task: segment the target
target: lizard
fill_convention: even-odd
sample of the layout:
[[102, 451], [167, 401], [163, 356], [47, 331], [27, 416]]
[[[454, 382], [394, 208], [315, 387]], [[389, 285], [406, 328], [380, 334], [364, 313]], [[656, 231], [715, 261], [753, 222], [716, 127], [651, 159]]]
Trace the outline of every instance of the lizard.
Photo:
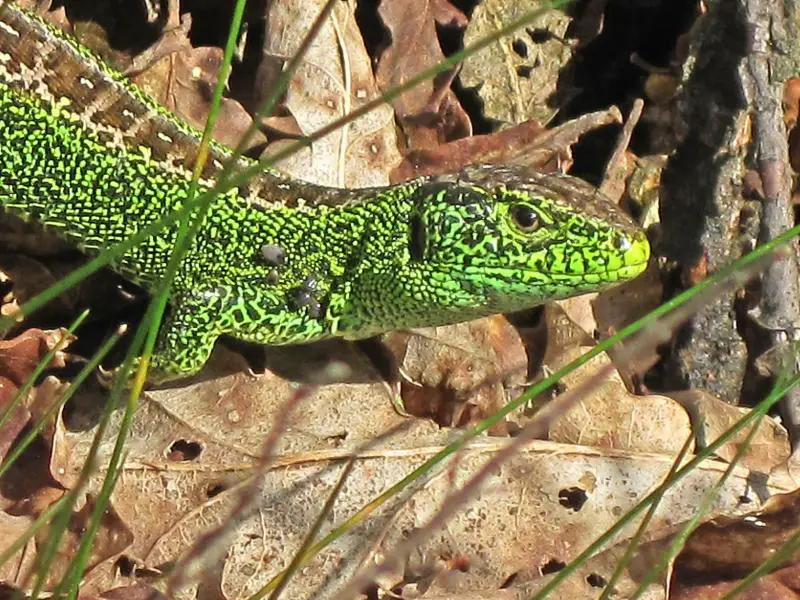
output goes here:
[[[650, 249], [645, 233], [612, 202], [583, 180], [559, 173], [547, 174], [522, 166], [476, 165], [445, 175], [424, 177], [384, 187], [341, 189], [306, 183], [269, 168], [247, 183], [216, 195], [172, 282], [168, 314], [161, 326], [150, 378], [159, 382], [195, 374], [203, 367], [220, 335], [266, 345], [301, 344], [334, 337], [356, 340], [393, 330], [457, 323], [492, 314], [515, 311], [580, 294], [603, 290], [638, 276], [648, 264]], [[189, 197], [201, 134], [158, 103], [72, 37], [10, 1], [2, 0], [0, 7], [0, 209], [53, 231], [88, 255], [96, 255], [182, 205]], [[149, 292], [161, 282], [178, 231], [174, 223], [112, 261], [109, 267]], [[209, 190], [232, 151], [214, 142], [197, 186], [199, 193]], [[240, 168], [254, 163], [250, 158], [238, 158]]]

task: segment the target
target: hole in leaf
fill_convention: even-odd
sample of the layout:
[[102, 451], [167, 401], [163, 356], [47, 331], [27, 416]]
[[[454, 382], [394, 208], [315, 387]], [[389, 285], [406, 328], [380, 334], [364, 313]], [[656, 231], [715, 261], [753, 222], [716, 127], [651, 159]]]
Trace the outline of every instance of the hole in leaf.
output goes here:
[[512, 48], [516, 54], [522, 58], [527, 58], [528, 54], [528, 49], [527, 45], [523, 40], [519, 39], [515, 39], [512, 43]]
[[542, 575], [545, 575], [555, 573], [563, 569], [567, 564], [556, 559], [550, 559], [541, 569]]
[[201, 454], [203, 448], [201, 444], [197, 442], [180, 439], [172, 443], [167, 456], [168, 460], [175, 462], [182, 462], [194, 460]]
[[206, 492], [207, 497], [211, 498], [216, 496], [227, 490], [227, 485], [221, 482], [217, 482], [212, 484], [207, 487]]
[[511, 587], [511, 586], [515, 581], [518, 577], [519, 574], [516, 572], [508, 576], [504, 582], [499, 586], [499, 589], [505, 589]]
[[115, 566], [119, 574], [123, 577], [130, 577], [133, 575], [135, 567], [135, 562], [126, 555], [121, 555], [115, 563]]
[[516, 68], [517, 75], [523, 78], [530, 78], [533, 68], [533, 67], [526, 65], [521, 65]]
[[530, 37], [532, 41], [536, 44], [540, 44], [548, 41], [553, 39], [553, 35], [548, 29], [544, 28], [526, 28], [526, 31]]
[[603, 588], [606, 586], [607, 582], [604, 577], [596, 573], [592, 573], [587, 576], [586, 580], [589, 585], [593, 587], [599, 588]]
[[580, 488], [576, 487], [572, 487], [570, 488], [559, 490], [559, 503], [566, 508], [576, 511], [580, 511], [588, 498], [586, 492]]

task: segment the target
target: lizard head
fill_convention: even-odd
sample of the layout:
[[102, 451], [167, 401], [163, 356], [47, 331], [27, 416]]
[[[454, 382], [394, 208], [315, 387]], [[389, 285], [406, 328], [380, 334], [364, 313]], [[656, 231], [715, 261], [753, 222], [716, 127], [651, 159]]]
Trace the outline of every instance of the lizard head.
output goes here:
[[[591, 186], [573, 177], [539, 173], [528, 168], [505, 166], [475, 166], [455, 174], [431, 178], [416, 189], [408, 236], [408, 271], [411, 280], [406, 292], [427, 297], [420, 303], [439, 303], [442, 308], [463, 309], [474, 314], [513, 311], [549, 301], [607, 288], [639, 275], [646, 267], [650, 252], [646, 235], [612, 203]], [[421, 275], [416, 282], [415, 268]]]
[[493, 165], [469, 167], [460, 172], [401, 184], [402, 193], [387, 192], [390, 200], [402, 197], [403, 211], [385, 212], [383, 202], [366, 203], [376, 234], [364, 237], [364, 245], [358, 247], [358, 268], [349, 273], [343, 292], [330, 304], [329, 313], [333, 334], [356, 339], [390, 330], [455, 323], [494, 313], [509, 312], [584, 293], [602, 290], [638, 276], [647, 266], [650, 250], [646, 236], [629, 218], [591, 186], [573, 177], [535, 172], [529, 168]]

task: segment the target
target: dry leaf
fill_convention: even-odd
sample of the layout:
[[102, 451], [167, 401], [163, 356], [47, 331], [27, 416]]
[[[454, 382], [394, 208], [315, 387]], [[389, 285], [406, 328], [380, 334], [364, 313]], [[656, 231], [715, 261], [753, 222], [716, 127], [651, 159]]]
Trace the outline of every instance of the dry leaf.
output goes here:
[[[87, 498], [83, 506], [73, 513], [64, 536], [47, 573], [45, 589], [51, 590], [56, 585], [60, 583], [75, 556], [95, 506], [94, 498]], [[129, 546], [133, 539], [131, 530], [121, 521], [113, 506], [109, 505], [102, 515], [87, 566], [86, 573], [90, 574], [95, 567], [110, 558], [119, 554]], [[46, 527], [38, 532], [36, 538], [39, 548], [45, 547], [51, 531]]]
[[[28, 544], [23, 545], [22, 549], [11, 556], [0, 568], [0, 582], [6, 585], [22, 585], [28, 575], [33, 569], [35, 557], [35, 541], [31, 540]], [[4, 511], [0, 511], [0, 552], [5, 553], [13, 543], [29, 529], [33, 522], [31, 516], [17, 516], [11, 515]]]
[[[550, 9], [544, 11], [532, 25], [496, 42], [465, 60], [459, 76], [464, 86], [475, 89], [483, 101], [485, 117], [504, 123], [515, 124], [533, 119], [546, 124], [559, 108], [551, 104], [551, 97], [556, 91], [559, 73], [572, 56], [572, 48], [563, 40], [570, 20], [561, 10]], [[495, 32], [501, 27], [547, 4], [534, 0], [485, 0], [476, 7], [464, 36], [464, 44], [468, 46]]]
[[[443, 426], [466, 426], [484, 418], [517, 395], [526, 378], [528, 362], [526, 351], [516, 330], [500, 315], [470, 322], [444, 327], [418, 329], [411, 335], [403, 336], [405, 344], [388, 343], [394, 348], [396, 359], [404, 376], [402, 396], [406, 410], [416, 416], [432, 418]], [[498, 435], [506, 433], [504, 427], [499, 426], [491, 432]], [[389, 339], [396, 339], [400, 334], [393, 334]]]
[[[735, 407], [701, 390], [688, 390], [668, 393], [687, 410], [692, 419], [693, 429], [697, 438], [702, 445], [707, 445], [713, 442], [727, 430], [749, 413], [750, 409]], [[758, 431], [740, 460], [740, 464], [752, 470], [767, 474], [787, 461], [791, 453], [788, 434], [784, 427], [767, 415], [762, 421]], [[739, 432], [716, 450], [716, 454], [727, 461], [732, 460], [749, 433], [749, 428]]]
[[590, 113], [569, 121], [549, 130], [545, 129], [536, 121], [530, 121], [492, 134], [473, 136], [447, 143], [431, 149], [411, 151], [392, 175], [392, 181], [400, 181], [423, 175], [433, 175], [457, 171], [467, 165], [491, 163], [500, 164], [518, 164], [549, 172], [567, 170], [572, 160], [570, 146], [584, 134], [611, 123], [619, 123], [622, 118], [617, 108], [613, 107], [607, 110]]
[[[638, 396], [630, 393], [617, 372], [583, 395], [575, 407], [566, 414], [560, 417], [550, 429], [549, 438], [554, 441], [643, 452], [676, 453], [692, 434], [689, 417], [681, 406], [667, 397], [658, 395]], [[570, 390], [590, 378], [597, 370], [610, 363], [610, 359], [605, 354], [601, 354], [561, 380], [565, 390]], [[557, 370], [586, 352], [589, 348], [572, 348], [560, 354], [558, 360], [545, 360], [552, 370]]]
[[[354, 4], [341, 2], [336, 4], [330, 18], [319, 32], [293, 77], [286, 92], [282, 105], [294, 119], [303, 135], [309, 135], [357, 109], [378, 96], [370, 62], [353, 15]], [[395, 137], [393, 114], [389, 106], [382, 106], [313, 143], [311, 147], [280, 161], [278, 165], [282, 170], [308, 181], [331, 186], [357, 188], [388, 184], [388, 171], [400, 160]], [[293, 2], [275, 2], [269, 4], [263, 62], [259, 70], [260, 96], [265, 97], [271, 93], [276, 79], [288, 59], [294, 55], [314, 19], [323, 6], [324, 1], [297, 0]], [[264, 154], [271, 155], [281, 151], [289, 142], [272, 143]]]
[[[698, 597], [687, 594], [693, 584], [700, 583], [707, 585], [713, 582], [726, 582], [744, 577], [767, 560], [784, 545], [797, 536], [800, 523], [798, 508], [798, 490], [790, 493], [774, 495], [757, 511], [738, 517], [721, 516], [707, 522], [697, 528], [687, 540], [683, 550], [676, 560], [673, 581], [684, 590], [683, 598]], [[775, 577], [767, 577], [767, 582], [777, 583], [782, 580], [782, 584], [791, 582], [790, 586], [797, 590], [797, 551], [782, 564], [790, 563], [790, 567]], [[758, 596], [776, 598], [782, 596]]]
[[[60, 352], [56, 352], [48, 367], [53, 368], [59, 368], [65, 365], [65, 357], [63, 350], [74, 338], [64, 329], [45, 331], [38, 329], [30, 329], [10, 340], [0, 340], [0, 376], [20, 387], [28, 378], [47, 352], [51, 349], [56, 347], [60, 340], [65, 339]], [[9, 391], [7, 387], [4, 391], [5, 398], [9, 398]]]
[[[383, 0], [378, 11], [391, 36], [391, 44], [382, 52], [376, 71], [376, 78], [381, 89], [385, 92], [404, 83], [424, 70], [444, 60], [435, 25], [464, 27], [467, 17], [446, 0], [426, 0], [418, 3], [401, 0]], [[392, 101], [392, 105], [404, 129], [408, 147], [413, 150], [432, 148], [443, 142], [471, 135], [471, 122], [450, 88], [450, 73], [419, 84]]]

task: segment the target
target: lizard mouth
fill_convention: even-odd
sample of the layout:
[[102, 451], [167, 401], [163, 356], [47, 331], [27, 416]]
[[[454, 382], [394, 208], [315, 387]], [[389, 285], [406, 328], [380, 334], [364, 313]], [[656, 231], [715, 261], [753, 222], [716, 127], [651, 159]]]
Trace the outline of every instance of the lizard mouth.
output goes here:
[[[637, 232], [633, 235], [625, 237], [619, 253], [615, 258], [615, 269], [604, 268], [606, 264], [597, 264], [592, 268], [587, 268], [582, 271], [563, 272], [558, 270], [534, 269], [527, 269], [523, 266], [516, 267], [510, 266], [490, 268], [485, 267], [466, 269], [466, 273], [478, 279], [482, 277], [508, 282], [515, 281], [535, 287], [545, 287], [549, 285], [580, 288], [586, 291], [601, 290], [634, 278], [644, 272], [650, 260], [650, 245], [643, 232]], [[447, 270], [452, 273], [452, 268]]]

